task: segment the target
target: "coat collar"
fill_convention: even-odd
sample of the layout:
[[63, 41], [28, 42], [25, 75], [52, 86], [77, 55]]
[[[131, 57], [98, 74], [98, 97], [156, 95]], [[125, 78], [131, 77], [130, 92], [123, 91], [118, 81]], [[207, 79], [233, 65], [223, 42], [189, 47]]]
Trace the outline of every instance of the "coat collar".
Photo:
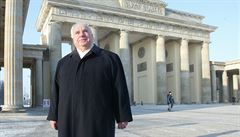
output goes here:
[[[90, 51], [83, 57], [83, 59], [86, 58], [90, 57], [90, 55], [99, 55], [101, 51], [101, 47], [100, 49], [97, 45], [94, 44], [94, 45]], [[76, 49], [71, 53], [71, 56], [70, 57], [74, 59], [74, 60], [78, 62], [82, 60], [81, 59]]]
[[94, 44], [94, 46], [92, 48], [89, 53], [92, 54], [90, 52], [95, 53], [93, 54], [99, 55], [101, 51], [101, 48]]

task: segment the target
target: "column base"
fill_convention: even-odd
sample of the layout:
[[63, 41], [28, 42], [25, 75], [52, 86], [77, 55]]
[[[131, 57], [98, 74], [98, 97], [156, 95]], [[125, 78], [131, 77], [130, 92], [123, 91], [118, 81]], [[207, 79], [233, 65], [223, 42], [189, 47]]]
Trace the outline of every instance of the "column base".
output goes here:
[[23, 108], [23, 106], [18, 106], [6, 105], [2, 105], [1, 108], [1, 112], [8, 112], [17, 113], [26, 112], [26, 109]]

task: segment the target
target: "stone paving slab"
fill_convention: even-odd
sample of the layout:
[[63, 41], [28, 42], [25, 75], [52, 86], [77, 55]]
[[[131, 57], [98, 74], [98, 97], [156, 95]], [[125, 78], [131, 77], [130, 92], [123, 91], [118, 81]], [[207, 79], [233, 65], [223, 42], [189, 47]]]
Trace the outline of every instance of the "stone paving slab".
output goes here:
[[[192, 105], [175, 105], [172, 112], [167, 112], [167, 105], [154, 105], [132, 106], [133, 117], [134, 121], [129, 124], [127, 129], [122, 130], [116, 129], [116, 137], [240, 137], [240, 104], [233, 105], [229, 104], [203, 104], [199, 105], [196, 104]], [[50, 128], [48, 121], [46, 121], [47, 110], [39, 108], [37, 109], [29, 109], [24, 113], [4, 113], [0, 112], [0, 137], [57, 137], [57, 132]]]

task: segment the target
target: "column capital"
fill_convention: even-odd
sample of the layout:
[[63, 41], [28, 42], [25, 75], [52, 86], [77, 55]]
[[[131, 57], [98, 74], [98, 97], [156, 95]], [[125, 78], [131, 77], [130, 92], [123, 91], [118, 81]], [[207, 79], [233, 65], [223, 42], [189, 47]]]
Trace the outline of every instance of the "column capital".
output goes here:
[[210, 44], [212, 42], [208, 40], [204, 40], [206, 41], [202, 41], [202, 44]]
[[157, 34], [155, 37], [155, 39], [158, 39], [160, 37], [164, 39], [165, 39], [166, 36], [161, 34]]
[[129, 33], [129, 30], [121, 29], [120, 28], [119, 32], [124, 32]]
[[55, 24], [62, 25], [62, 22], [58, 21], [55, 22], [51, 21], [47, 24], [50, 25]]
[[157, 37], [161, 37], [165, 38], [167, 36], [160, 34], [158, 34]]
[[224, 76], [228, 77], [228, 73], [227, 70], [224, 70], [222, 74], [222, 75], [226, 75]]
[[202, 44], [202, 48], [208, 48], [209, 47], [209, 43], [211, 42], [207, 41], [203, 41]]
[[184, 37], [183, 38], [182, 36], [181, 41], [185, 41], [189, 42], [189, 39], [188, 39]]
[[92, 27], [96, 29], [99, 27], [95, 25], [89, 25], [87, 26]]

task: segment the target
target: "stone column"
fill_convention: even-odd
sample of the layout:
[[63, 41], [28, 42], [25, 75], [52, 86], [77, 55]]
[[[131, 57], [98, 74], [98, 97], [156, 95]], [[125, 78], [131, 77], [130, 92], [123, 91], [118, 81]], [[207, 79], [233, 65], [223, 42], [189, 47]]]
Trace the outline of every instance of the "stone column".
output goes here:
[[[47, 50], [43, 52], [42, 68], [42, 78], [43, 76], [42, 80], [43, 100], [50, 100], [50, 95], [51, 87], [50, 83], [51, 79], [50, 73], [50, 69], [49, 54], [49, 50]], [[42, 34], [41, 37], [41, 44], [44, 45], [48, 45], [48, 37], [46, 35]], [[36, 104], [34, 105], [38, 105], [36, 100], [35, 102]]]
[[191, 103], [191, 99], [190, 86], [190, 82], [189, 65], [189, 54], [188, 45], [188, 41], [187, 39], [183, 39], [181, 40], [180, 53], [181, 70], [181, 103]]
[[98, 44], [98, 30], [96, 26], [90, 26], [91, 30], [93, 34], [94, 42], [97, 46]]
[[50, 100], [50, 95], [51, 93], [50, 94], [51, 89], [50, 80], [51, 82], [50, 69], [50, 62], [47, 60], [43, 60], [43, 99], [46, 100]]
[[133, 95], [132, 82], [133, 84], [132, 79], [132, 66], [131, 59], [132, 57], [130, 48], [128, 38], [128, 32], [124, 30], [121, 30], [120, 33], [119, 50], [120, 56], [123, 66], [126, 78], [126, 80], [129, 92], [130, 100], [131, 104], [133, 100]]
[[238, 76], [238, 89], [237, 96], [237, 100], [240, 101], [240, 69], [237, 71], [239, 71]]
[[3, 85], [3, 81], [1, 79], [1, 65], [0, 68], [0, 105], [3, 105], [4, 103], [4, 96]]
[[56, 69], [57, 64], [58, 62], [61, 58], [61, 43], [62, 45], [61, 40], [61, 23], [54, 22], [50, 22], [52, 23], [49, 23], [48, 30], [49, 30], [48, 35], [48, 39], [49, 53], [50, 57], [49, 58], [50, 64], [50, 68], [51, 82], [53, 81]]
[[227, 71], [223, 71], [222, 77], [223, 81], [222, 79], [223, 85], [223, 102], [225, 103], [229, 102], [229, 93], [228, 80]]
[[236, 98], [237, 98], [238, 94], [238, 88], [239, 90], [238, 83], [238, 75], [233, 75], [233, 92], [232, 96]]
[[35, 99], [36, 103], [35, 101], [36, 106], [42, 106], [43, 102], [43, 68], [42, 68], [43, 66], [42, 59], [36, 59], [36, 80], [37, 78], [36, 83], [36, 101]]
[[209, 42], [204, 41], [202, 45], [202, 52], [201, 50], [202, 58], [202, 103], [211, 103], [211, 91], [210, 76], [210, 72], [209, 55]]
[[4, 102], [3, 111], [16, 111], [20, 110], [23, 106], [23, 84], [22, 80], [23, 80], [22, 74], [23, 54], [22, 40], [23, 30], [23, 0], [7, 0], [5, 4], [6, 5], [5, 10], [5, 26], [4, 47]]
[[31, 90], [30, 95], [32, 107], [36, 107], [36, 80], [37, 82], [36, 75], [36, 65], [33, 65], [30, 67], [31, 71], [31, 86], [30, 90], [31, 88], [30, 92]]
[[167, 101], [166, 100], [167, 91], [166, 86], [167, 85], [166, 78], [166, 64], [165, 47], [165, 40], [164, 36], [157, 35], [156, 46], [156, 67], [157, 83], [157, 104], [166, 104]]
[[211, 78], [212, 92], [212, 99], [213, 103], [217, 103], [217, 99], [218, 101], [217, 96], [217, 92], [216, 77], [216, 72], [213, 67], [211, 70]]

